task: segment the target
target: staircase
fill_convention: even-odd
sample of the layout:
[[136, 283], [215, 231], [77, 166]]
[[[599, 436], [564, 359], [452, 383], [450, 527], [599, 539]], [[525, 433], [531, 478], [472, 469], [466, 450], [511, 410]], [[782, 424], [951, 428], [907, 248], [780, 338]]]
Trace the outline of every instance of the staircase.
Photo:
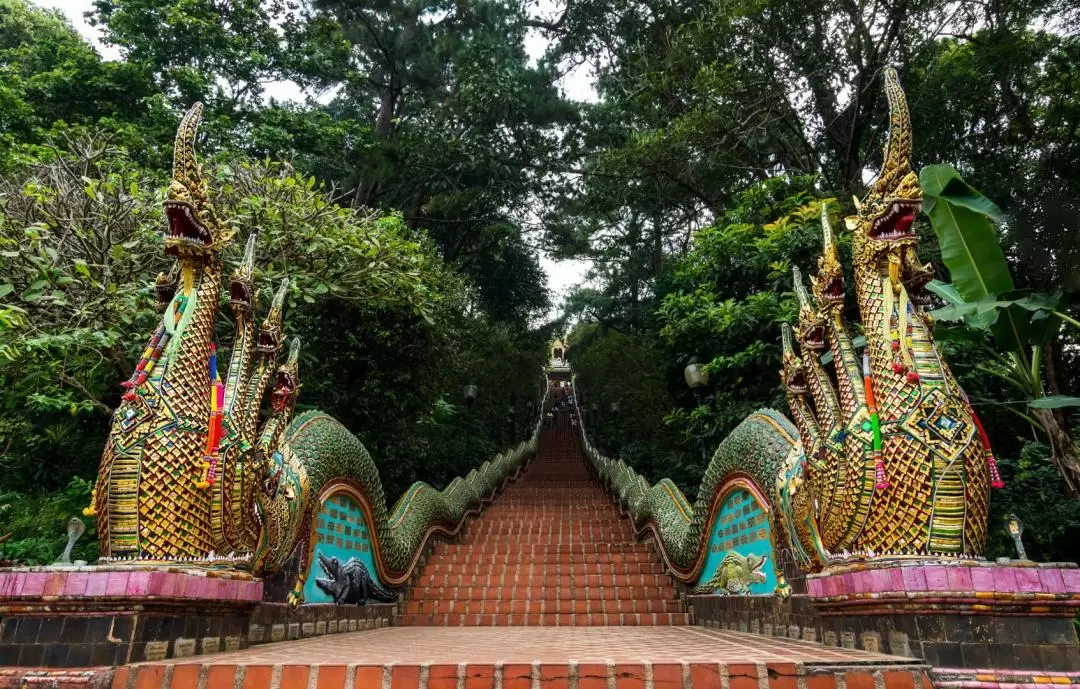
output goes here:
[[408, 592], [400, 624], [407, 626], [581, 626], [690, 625], [690, 617], [658, 558], [646, 544], [635, 541], [632, 526], [589, 473], [567, 411], [561, 413], [552, 427], [542, 429], [537, 454], [522, 477], [508, 487], [469, 527], [457, 542], [439, 544]]

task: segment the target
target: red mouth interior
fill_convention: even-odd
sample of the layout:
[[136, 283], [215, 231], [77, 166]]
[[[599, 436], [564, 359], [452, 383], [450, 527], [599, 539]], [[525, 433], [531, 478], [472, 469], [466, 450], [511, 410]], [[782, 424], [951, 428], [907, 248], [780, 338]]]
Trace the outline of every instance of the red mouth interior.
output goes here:
[[917, 204], [898, 202], [892, 205], [883, 217], [874, 223], [871, 235], [874, 239], [885, 240], [896, 240], [908, 238], [912, 236], [911, 228], [914, 222], [918, 208]]
[[824, 334], [823, 329], [819, 326], [815, 326], [808, 331], [805, 339], [807, 345], [813, 348], [822, 347], [824, 346]]
[[165, 205], [166, 215], [169, 223], [167, 236], [172, 239], [182, 240], [184, 243], [204, 247], [211, 243], [211, 234], [200, 223], [196, 221], [192, 207], [186, 203], [172, 202]]
[[844, 294], [844, 286], [842, 280], [834, 277], [830, 279], [825, 294], [831, 298], [843, 298]]
[[251, 302], [249, 290], [245, 284], [238, 282], [232, 282], [230, 285], [230, 299], [232, 303], [250, 305]]

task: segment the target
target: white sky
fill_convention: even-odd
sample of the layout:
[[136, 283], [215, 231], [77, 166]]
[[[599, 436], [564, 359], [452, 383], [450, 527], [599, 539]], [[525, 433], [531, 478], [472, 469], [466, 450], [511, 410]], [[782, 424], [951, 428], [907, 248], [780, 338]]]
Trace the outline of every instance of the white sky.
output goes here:
[[[92, 0], [34, 0], [39, 6], [53, 8], [62, 12], [79, 32], [92, 43], [106, 60], [120, 60], [120, 51], [117, 47], [103, 44], [100, 30], [89, 25], [83, 15], [93, 9]], [[541, 252], [541, 264], [548, 277], [548, 285], [558, 303], [570, 287], [583, 282], [590, 265], [587, 261], [555, 261]], [[589, 66], [580, 66], [569, 72], [560, 84], [566, 97], [576, 101], [595, 102], [597, 98]], [[271, 82], [265, 85], [266, 97], [282, 101], [303, 101], [304, 93], [294, 82]], [[542, 56], [549, 42], [535, 30], [531, 30], [525, 41], [525, 49], [534, 62]], [[534, 10], [535, 15], [550, 16], [562, 7], [554, 0], [540, 0]], [[551, 316], [555, 315], [557, 310], [553, 309]]]

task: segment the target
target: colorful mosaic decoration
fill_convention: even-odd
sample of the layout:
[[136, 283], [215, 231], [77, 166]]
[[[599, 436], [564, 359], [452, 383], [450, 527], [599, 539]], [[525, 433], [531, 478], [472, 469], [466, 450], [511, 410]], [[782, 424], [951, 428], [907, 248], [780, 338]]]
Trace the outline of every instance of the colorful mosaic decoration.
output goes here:
[[[748, 571], [741, 560], [764, 552], [773, 557], [777, 541], [785, 545], [803, 570], [814, 571], [862, 560], [875, 561], [890, 558], [980, 558], [986, 541], [989, 489], [1000, 484], [994, 460], [972, 408], [934, 343], [926, 286], [933, 273], [917, 259], [912, 225], [921, 207], [921, 188], [910, 165], [911, 133], [907, 104], [894, 70], [884, 73], [890, 120], [882, 172], [845, 225], [853, 232], [855, 293], [868, 345], [858, 352], [844, 320], [845, 277], [826, 212], [823, 208], [823, 251], [808, 293], [796, 269], [794, 287], [800, 303], [798, 328], [783, 327], [782, 379], [795, 425], [771, 409], [755, 412], [734, 430], [715, 451], [692, 507], [670, 480], [651, 485], [623, 461], [602, 456], [585, 436], [584, 450], [599, 477], [628, 510], [641, 532], [652, 532], [673, 575], [687, 584], [711, 583], [726, 557], [731, 572]], [[760, 497], [756, 529], [722, 522], [740, 488]], [[773, 587], [782, 594], [787, 587], [779, 575], [775, 582], [751, 581], [750, 592]], [[761, 544], [763, 527], [774, 549], [751, 550], [751, 533]], [[830, 368], [820, 358], [828, 349], [834, 362]]]
[[378, 582], [370, 573], [376, 571], [373, 546], [368, 524], [360, 504], [346, 493], [339, 491], [324, 500], [316, 517], [313, 545], [314, 561], [304, 589], [304, 600], [312, 603], [335, 602], [331, 587], [326, 585], [320, 587], [317, 582], [321, 576], [333, 579], [330, 566], [321, 564], [326, 561], [337, 561], [339, 566], [355, 560], [361, 564], [377, 586]]
[[776, 572], [772, 555], [774, 549], [766, 505], [746, 487], [735, 486], [720, 502], [720, 507], [712, 526], [706, 559], [696, 591], [704, 593], [716, 593], [724, 595], [750, 595], [775, 594], [782, 577]]
[[[197, 103], [182, 119], [176, 139], [173, 175], [164, 206], [168, 222], [164, 250], [178, 262], [170, 273], [159, 276], [155, 286], [163, 315], [129, 381], [107, 439], [87, 516], [96, 516], [103, 563], [176, 564], [241, 569], [261, 576], [280, 570], [298, 549], [303, 566], [289, 599], [293, 604], [316, 591], [307, 581], [318, 545], [320, 518], [336, 510], [334, 548], [342, 511], [336, 487], [347, 486], [354, 504], [344, 520], [361, 508], [364, 519], [353, 524], [349, 539], [376, 583], [394, 587], [406, 581], [428, 536], [456, 532], [468, 511], [476, 508], [535, 452], [536, 438], [500, 455], [439, 491], [421, 482], [414, 485], [390, 513], [376, 467], [362, 444], [336, 420], [320, 412], [293, 413], [300, 388], [298, 364], [299, 342], [295, 339], [285, 360], [279, 364], [287, 281], [279, 287], [261, 324], [256, 328], [255, 235], [248, 238], [242, 258], [228, 282], [228, 295], [236, 326], [229, 362], [219, 361], [212, 339], [222, 287], [222, 251], [232, 236], [230, 225], [214, 208], [210, 189], [195, 157], [194, 142], [203, 107]], [[271, 413], [261, 421], [260, 408], [269, 387]], [[345, 560], [342, 571], [351, 577], [358, 571]]]

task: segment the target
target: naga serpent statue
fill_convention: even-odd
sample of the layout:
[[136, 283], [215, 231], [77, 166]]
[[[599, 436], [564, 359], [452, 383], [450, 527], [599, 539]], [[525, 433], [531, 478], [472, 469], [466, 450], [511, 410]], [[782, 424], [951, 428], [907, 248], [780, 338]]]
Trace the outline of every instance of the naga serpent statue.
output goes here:
[[[800, 568], [809, 572], [855, 560], [915, 557], [981, 558], [987, 535], [989, 488], [1001, 484], [985, 432], [934, 342], [926, 286], [932, 276], [931, 268], [918, 262], [913, 224], [921, 208], [921, 187], [911, 164], [911, 128], [906, 101], [894, 70], [884, 73], [890, 120], [881, 173], [845, 225], [853, 234], [852, 273], [866, 347], [858, 352], [844, 322], [845, 278], [826, 209], [822, 207], [823, 249], [808, 294], [796, 269], [795, 290], [800, 306], [797, 332], [784, 324], [781, 378], [795, 424], [770, 409], [753, 413], [720, 444], [707, 469], [692, 507], [675, 485], [666, 479], [652, 486], [624, 462], [602, 456], [585, 438], [586, 453], [598, 474], [629, 511], [641, 533], [651, 530], [672, 573], [683, 583], [704, 585], [721, 569], [727, 549], [747, 557], [755, 542], [747, 536], [763, 519], [743, 525], [751, 505], [767, 516], [765, 552], [786, 551]], [[777, 566], [773, 585], [778, 593], [787, 593], [783, 575]], [[827, 349], [835, 362], [831, 372], [820, 358]]]
[[[113, 419], [87, 516], [96, 516], [103, 563], [182, 564], [247, 570], [258, 576], [279, 572], [294, 555], [299, 556], [299, 573], [288, 599], [294, 604], [302, 600], [305, 581], [311, 572], [317, 526], [339, 513], [325, 508], [327, 498], [350, 499], [361, 508], [348, 529], [363, 532], [375, 566], [373, 586], [398, 587], [407, 580], [429, 535], [455, 533], [469, 512], [474, 510], [535, 452], [535, 438], [487, 463], [440, 491], [420, 482], [412, 485], [393, 510], [388, 510], [376, 466], [358, 439], [336, 420], [318, 411], [293, 416], [299, 390], [298, 341], [294, 340], [286, 360], [278, 366], [283, 310], [289, 283], [282, 283], [262, 324], [256, 329], [255, 235], [250, 236], [226, 291], [235, 320], [235, 337], [227, 368], [222, 376], [212, 338], [222, 291], [222, 253], [234, 232], [218, 212], [193, 150], [203, 106], [197, 104], [184, 115], [176, 137], [172, 178], [164, 208], [168, 222], [164, 251], [177, 259], [172, 273], [160, 275], [155, 286], [163, 309], [162, 321], [148, 343]], [[260, 424], [263, 397], [271, 386], [269, 416]]]

